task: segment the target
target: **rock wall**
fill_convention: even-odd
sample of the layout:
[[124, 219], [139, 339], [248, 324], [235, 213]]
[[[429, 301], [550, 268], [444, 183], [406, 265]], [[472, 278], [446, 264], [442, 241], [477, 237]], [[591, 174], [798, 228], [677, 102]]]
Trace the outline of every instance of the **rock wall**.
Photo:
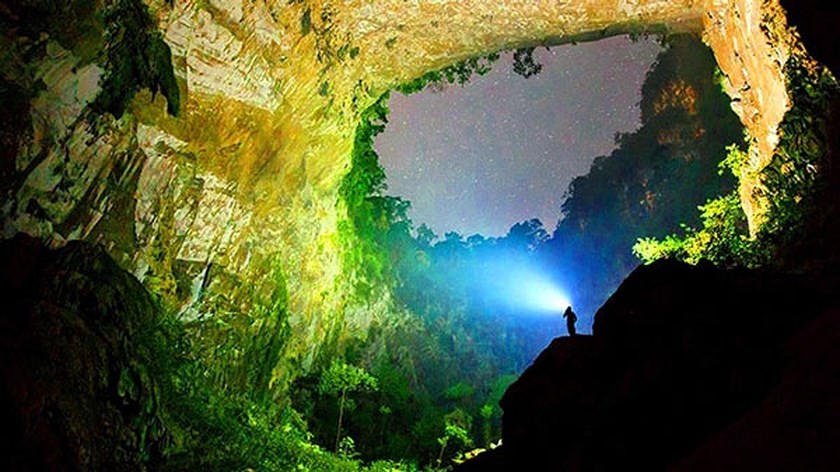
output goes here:
[[[267, 264], [281, 267], [288, 285], [292, 335], [288, 355], [309, 366], [326, 341], [361, 335], [388, 307], [388, 294], [383, 292], [377, 306], [360, 305], [351, 298], [353, 279], [342, 271], [338, 225], [346, 216], [336, 188], [348, 169], [354, 131], [360, 112], [397, 84], [468, 57], [513, 47], [590, 40], [623, 32], [704, 30], [728, 79], [727, 88], [754, 139], [752, 168], [757, 170], [773, 150], [775, 126], [787, 106], [783, 74], [787, 37], [773, 36], [784, 27], [766, 28], [767, 11], [778, 12], [775, 1], [741, 0], [635, 0], [519, 1], [437, 0], [338, 1], [148, 0], [147, 5], [170, 49], [182, 100], [180, 117], [167, 116], [164, 97], [141, 90], [123, 117], [88, 113], [104, 72], [95, 50], [105, 47], [103, 40], [83, 41], [85, 35], [56, 34], [50, 23], [69, 20], [56, 16], [42, 31], [11, 27], [2, 36], [4, 98], [19, 89], [25, 97], [16, 109], [27, 124], [17, 131], [4, 121], [4, 163], [2, 234], [7, 238], [20, 231], [41, 237], [57, 247], [77, 238], [102, 243], [115, 258], [186, 319], [210, 315], [217, 309], [247, 313], [255, 293], [271, 292], [276, 279], [264, 271]], [[22, 6], [0, 9], [5, 25], [20, 21]], [[748, 209], [753, 207], [749, 178], [741, 194]]]
[[757, 230], [767, 209], [766, 203], [754, 194], [760, 185], [758, 174], [769, 162], [779, 142], [777, 128], [790, 107], [784, 67], [793, 50], [799, 47], [796, 35], [788, 28], [784, 11], [777, 1], [732, 0], [728, 1], [710, 1], [704, 20], [704, 39], [714, 52], [720, 68], [725, 75], [722, 85], [727, 94], [732, 98], [732, 108], [745, 126], [749, 139], [748, 161], [740, 177], [740, 196], [752, 233]]

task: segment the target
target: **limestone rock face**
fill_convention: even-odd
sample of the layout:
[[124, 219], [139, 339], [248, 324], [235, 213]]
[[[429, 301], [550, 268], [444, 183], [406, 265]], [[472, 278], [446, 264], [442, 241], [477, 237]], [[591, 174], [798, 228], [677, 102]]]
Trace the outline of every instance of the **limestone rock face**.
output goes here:
[[748, 154], [749, 160], [740, 177], [740, 196], [752, 233], [759, 227], [767, 204], [754, 195], [759, 184], [758, 174], [769, 162], [779, 142], [778, 127], [790, 107], [784, 67], [793, 49], [800, 47], [796, 36], [788, 29], [784, 11], [777, 1], [763, 2], [748, 0], [728, 1], [713, 1], [704, 19], [704, 38], [714, 52], [720, 68], [724, 73], [723, 87], [732, 100], [732, 107], [743, 123], [751, 139]]
[[[309, 366], [326, 340], [360, 335], [389, 303], [384, 292], [377, 307], [355, 306], [352, 298], [353, 274], [344, 273], [338, 227], [346, 215], [336, 189], [349, 168], [354, 132], [361, 112], [392, 86], [468, 57], [514, 47], [588, 40], [625, 32], [660, 31], [704, 31], [721, 65], [737, 110], [755, 139], [752, 167], [758, 170], [773, 150], [775, 127], [788, 105], [782, 68], [790, 42], [776, 1], [740, 0], [577, 0], [573, 1], [385, 0], [310, 0], [280, 1], [208, 0], [145, 1], [169, 48], [182, 99], [179, 117], [167, 116], [163, 97], [140, 91], [123, 117], [89, 113], [104, 73], [96, 52], [104, 47], [103, 40], [84, 40], [85, 34], [56, 34], [64, 17], [48, 18], [42, 31], [19, 25], [3, 34], [3, 96], [23, 95], [17, 103], [23, 125], [4, 122], [3, 170], [2, 235], [7, 238], [22, 230], [59, 246], [77, 238], [102, 243], [119, 262], [186, 318], [212, 315], [216, 295], [224, 295], [225, 311], [248, 312], [253, 294], [271, 290], [275, 280], [265, 274], [265, 264], [280, 264], [288, 286], [293, 345], [287, 354]], [[0, 12], [12, 24], [23, 15], [16, 6]], [[748, 180], [741, 195], [749, 209], [753, 198]]]

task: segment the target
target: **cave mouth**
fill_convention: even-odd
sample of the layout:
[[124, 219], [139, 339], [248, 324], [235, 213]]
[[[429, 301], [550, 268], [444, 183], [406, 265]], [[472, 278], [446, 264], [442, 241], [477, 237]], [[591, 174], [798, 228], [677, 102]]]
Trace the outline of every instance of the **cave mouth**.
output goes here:
[[513, 224], [537, 218], [551, 231], [559, 219], [565, 192], [574, 177], [586, 174], [595, 157], [609, 154], [616, 146], [615, 136], [635, 131], [640, 125], [640, 92], [645, 76], [664, 47], [656, 37], [633, 38], [617, 36], [598, 41], [503, 53], [486, 75], [475, 74], [464, 85], [432, 83], [416, 94], [393, 93], [389, 101], [389, 121], [384, 132], [376, 137], [375, 148], [387, 176], [388, 194], [405, 198], [413, 204], [409, 214], [418, 225], [423, 223], [439, 234], [454, 231], [465, 235], [504, 236]]
[[[743, 128], [722, 88], [714, 54], [696, 35], [684, 34], [655, 39], [632, 40], [625, 35], [579, 45], [537, 49], [532, 58], [545, 69], [525, 80], [511, 70], [522, 66], [508, 53], [486, 75], [474, 76], [467, 86], [434, 84], [421, 94], [390, 96], [390, 115], [371, 138], [369, 155], [378, 156], [380, 164], [373, 165], [380, 180], [366, 206], [350, 207], [362, 234], [373, 234], [398, 266], [416, 257], [393, 246], [394, 227], [408, 228], [409, 239], [427, 266], [419, 270], [435, 272], [442, 291], [461, 290], [455, 299], [468, 298], [479, 313], [493, 312], [504, 327], [507, 320], [529, 312], [528, 305], [536, 296], [529, 291], [533, 273], [565, 296], [553, 297], [577, 307], [581, 332], [589, 332], [595, 312], [640, 260], [633, 248], [641, 238], [662, 238], [701, 224], [698, 207], [725, 195], [729, 204], [737, 183], [733, 175], [718, 171], [729, 150], [743, 145]], [[411, 292], [417, 270], [395, 268], [403, 292]], [[536, 353], [552, 336], [565, 333], [567, 328], [555, 326], [532, 344]], [[355, 173], [356, 182], [366, 181], [363, 168]], [[556, 321], [565, 306], [550, 309]], [[410, 294], [409, 307], [418, 294]]]
[[[569, 152], [585, 158], [564, 184], [550, 177], [554, 217], [564, 216], [550, 235], [532, 206], [525, 215], [511, 218], [478, 197], [464, 197], [478, 185], [476, 173], [487, 167], [491, 159], [479, 151], [465, 171], [457, 167], [472, 143], [490, 135], [500, 140], [498, 155], [508, 148], [512, 166], [495, 170], [520, 186], [528, 184], [530, 176], [515, 180], [517, 170], [537, 165], [539, 152], [526, 152], [534, 137], [515, 142], [512, 131], [518, 122], [524, 131], [542, 131], [547, 138], [555, 132], [526, 121], [545, 119], [555, 126], [563, 121], [549, 112], [508, 110], [499, 95], [507, 85], [490, 74], [474, 78], [464, 90], [453, 85], [413, 97], [393, 96], [389, 117], [381, 101], [367, 112], [357, 131], [352, 167], [342, 184], [342, 194], [357, 237], [350, 264], [363, 302], [376, 301], [377, 288], [388, 287], [395, 304], [411, 322], [384, 333], [371, 335], [369, 343], [387, 360], [376, 366], [356, 348], [347, 358], [349, 362], [382, 368], [374, 374], [387, 378], [398, 370], [408, 391], [421, 392], [437, 419], [408, 415], [401, 425], [435, 422], [444, 436], [416, 439], [415, 444], [438, 444], [442, 447], [417, 454], [441, 458], [456, 439], [473, 437], [487, 445], [501, 433], [501, 411], [496, 405], [509, 384], [558, 336], [590, 333], [594, 313], [640, 260], [630, 250], [639, 237], [663, 237], [699, 220], [697, 207], [708, 200], [735, 191], [735, 177], [717, 173], [729, 146], [743, 141], [743, 129], [719, 83], [714, 54], [694, 35], [667, 36], [664, 49], [651, 42], [633, 43], [621, 37], [585, 46], [595, 48], [621, 41], [630, 46], [652, 45], [647, 64], [637, 65], [638, 83], [632, 85], [626, 74], [616, 74], [632, 93], [623, 108], [633, 119], [628, 127], [604, 130], [599, 123], [584, 125], [584, 131], [602, 131], [602, 148], [588, 152], [569, 146]], [[424, 217], [407, 213], [406, 199], [419, 205], [418, 197], [400, 189], [401, 182], [433, 197], [448, 186], [462, 192], [439, 205], [441, 214], [460, 199], [472, 201], [468, 220], [481, 215], [501, 216], [495, 229], [457, 227], [460, 221], [436, 223]], [[431, 158], [387, 135], [400, 127], [408, 138], [445, 149], [436, 166], [440, 173], [422, 184], [416, 176]], [[375, 458], [377, 438], [369, 438], [363, 416], [351, 412], [347, 420], [349, 435], [356, 439], [363, 457]], [[586, 94], [580, 106], [602, 111], [592, 100], [613, 101], [608, 84], [599, 85], [597, 73], [581, 70]], [[451, 95], [485, 83], [497, 93], [478, 91], [488, 103], [519, 116], [501, 117], [494, 107], [464, 106]], [[447, 135], [434, 135], [435, 130], [446, 133], [464, 124], [458, 112], [495, 121], [496, 129], [482, 123]], [[388, 147], [407, 152], [402, 177], [389, 164]], [[312, 418], [344, 418], [332, 403], [314, 407]], [[322, 427], [314, 434], [320, 444], [333, 444], [338, 436], [335, 427]], [[387, 436], [410, 438], [420, 429], [409, 430], [392, 421]], [[451, 105], [442, 112], [428, 112], [420, 107], [431, 100]], [[533, 78], [515, 81], [527, 85], [538, 79], [558, 80], [548, 69]], [[569, 303], [577, 314], [577, 325], [561, 316]], [[443, 179], [459, 173], [468, 183], [450, 184]], [[449, 231], [439, 239], [424, 223]], [[533, 316], [540, 311], [530, 303], [546, 302], [545, 316]], [[498, 190], [501, 178], [491, 179], [489, 195]], [[552, 107], [573, 109], [572, 117], [585, 121], [574, 106]], [[428, 119], [428, 125], [419, 125], [412, 117]], [[415, 115], [400, 116], [402, 105]], [[471, 440], [457, 446], [467, 451]], [[299, 398], [308, 398], [304, 384]], [[497, 63], [499, 73], [511, 73]]]
[[[31, 312], [36, 322], [62, 323], [28, 331], [28, 324], [12, 323], [22, 329], [20, 354], [39, 364], [41, 360], [69, 360], [54, 370], [52, 363], [20, 369], [16, 362], [5, 362], [15, 379], [25, 374], [37, 385], [40, 378], [69, 383], [87, 394], [77, 408], [54, 393], [74, 396], [67, 384], [13, 391], [31, 399], [21, 410], [32, 417], [39, 448], [31, 450], [34, 469], [45, 460], [61, 461], [71, 455], [135, 461], [99, 468], [155, 467], [158, 459], [171, 460], [172, 469], [357, 470], [360, 461], [389, 458], [370, 470], [394, 469], [391, 459], [408, 458], [407, 470], [418, 470], [417, 464], [442, 466], [470, 447], [489, 444], [501, 435], [498, 399], [528, 360], [524, 354], [537, 336], [550, 337], [565, 333], [562, 321], [512, 325], [509, 316], [515, 308], [492, 306], [492, 296], [468, 297], [476, 272], [496, 279], [503, 269], [488, 271], [482, 261], [524, 261], [534, 255], [532, 241], [547, 236], [528, 221], [505, 236], [503, 247], [461, 236], [430, 245], [420, 239], [405, 240], [399, 226], [371, 218], [377, 230], [356, 237], [341, 218], [344, 206], [332, 204], [335, 193], [306, 186], [288, 212], [273, 198], [264, 198], [281, 212], [264, 219], [265, 213], [242, 208], [230, 187], [213, 176], [221, 167], [197, 179], [195, 148], [223, 149], [217, 157], [233, 164], [239, 151], [295, 159], [288, 167], [293, 175], [321, 175], [315, 158], [324, 148], [309, 132], [324, 131], [327, 144], [351, 133], [335, 132], [334, 122], [301, 129], [302, 142], [288, 148], [301, 153], [274, 153], [272, 147], [239, 142], [241, 135], [228, 132], [233, 143], [217, 142], [216, 133], [182, 135], [184, 143], [166, 133], [192, 128], [191, 115], [236, 115], [244, 107], [188, 109], [177, 122], [139, 115], [114, 124], [110, 118], [92, 127], [84, 119], [68, 131], [69, 143], [57, 135], [35, 149], [63, 163], [55, 169], [62, 180], [43, 175], [48, 181], [31, 190], [38, 195], [62, 198], [45, 208], [30, 200], [26, 212], [44, 216], [44, 234], [52, 234], [53, 212], [73, 211], [57, 235], [103, 242], [102, 247], [72, 242], [61, 256], [62, 266], [32, 242], [23, 242], [47, 266], [47, 275], [26, 277], [37, 289], [19, 289], [20, 268], [9, 264], [7, 299], [45, 293], [62, 299], [53, 305], [50, 297]], [[703, 183], [708, 191], [717, 177], [717, 161], [723, 156], [718, 145], [741, 141], [741, 127], [727, 125], [729, 102], [713, 79], [714, 60], [697, 52], [696, 60], [681, 62], [678, 58], [659, 61], [662, 68], [640, 112], [650, 127], [621, 135], [611, 153], [593, 161], [588, 174], [573, 179], [558, 230], [563, 237], [547, 241], [536, 254], [547, 261], [560, 261], [577, 279], [565, 280], [578, 293], [602, 293], [616, 276], [638, 261], [626, 251], [629, 244], [645, 229], [660, 235], [706, 198], [682, 182]], [[128, 73], [140, 62], [152, 82], [126, 84], [129, 98], [139, 87], [158, 88], [156, 62], [148, 69], [143, 60], [168, 56], [154, 27], [138, 38], [130, 34], [147, 24], [141, 0], [115, 2], [127, 11], [117, 38], [126, 38], [127, 62], [115, 71]], [[219, 11], [220, 1], [179, 4], [180, 10], [214, 10], [184, 17], [171, 25], [177, 34], [193, 22], [204, 22], [186, 51], [173, 47], [178, 67], [196, 64], [182, 55], [198, 51], [198, 59], [219, 59], [215, 52], [231, 52], [205, 39], [218, 39], [230, 47], [226, 33], [228, 15]], [[287, 1], [285, 13], [299, 8], [300, 18], [294, 17], [287, 31], [301, 30], [297, 43], [319, 61], [337, 36], [328, 2]], [[207, 315], [188, 325], [186, 334], [179, 318], [154, 303], [196, 281]], [[211, 62], [221, 98], [241, 99], [236, 93], [250, 87], [228, 88], [238, 80], [252, 86], [260, 74], [243, 76], [221, 66], [242, 64], [248, 55]], [[143, 263], [157, 264], [145, 279], [146, 289], [106, 256], [128, 231], [127, 248]], [[399, 304], [391, 305], [388, 290], [352, 293], [343, 278], [393, 282]], [[244, 243], [223, 244], [236, 258], [202, 253], [207, 236], [220, 227], [225, 240], [243, 234]], [[318, 76], [300, 95], [333, 104], [332, 86]], [[135, 171], [155, 163], [153, 182], [172, 178], [169, 188], [144, 184], [136, 189]], [[268, 24], [263, 21], [242, 21], [242, 32], [249, 35], [244, 51], [262, 37], [289, 43], [286, 35], [250, 34], [250, 28]], [[41, 94], [44, 81], [29, 79], [44, 67], [14, 67], [32, 93]], [[383, 63], [400, 54], [402, 43], [391, 37], [382, 41]], [[342, 243], [381, 243], [392, 256], [390, 273], [384, 258], [365, 254], [371, 245]], [[339, 258], [369, 265], [369, 270], [339, 272]], [[35, 29], [40, 42], [22, 40], [52, 56], [57, 46], [41, 47], [48, 36]], [[199, 278], [182, 279], [177, 266], [202, 267]], [[130, 324], [111, 314], [124, 296]], [[142, 242], [133, 241], [135, 223], [144, 225], [150, 236]], [[17, 262], [20, 250], [0, 248], [2, 260]], [[199, 83], [190, 99], [194, 104], [208, 104]], [[242, 130], [268, 115], [258, 112], [243, 120]], [[74, 78], [76, 69], [64, 51], [58, 56]], [[198, 121], [203, 131], [222, 127], [217, 120]], [[279, 141], [275, 128], [253, 140]], [[78, 358], [48, 348], [84, 349]], [[358, 55], [358, 47], [338, 49], [346, 51], [347, 64]], [[213, 226], [213, 223], [242, 219], [244, 226]], [[28, 97], [22, 93], [15, 107], [27, 111]], [[90, 193], [71, 182], [98, 183]], [[154, 206], [135, 197], [140, 188], [152, 199]], [[325, 157], [343, 157], [349, 142]], [[81, 310], [79, 322], [60, 306]], [[76, 165], [79, 158], [96, 157], [88, 167]], [[96, 283], [91, 298], [78, 287]], [[86, 421], [89, 413], [102, 413], [101, 421]], [[624, 231], [618, 223], [645, 222]], [[282, 112], [304, 110], [295, 101]], [[77, 213], [94, 215], [90, 227]], [[770, 58], [759, 50], [745, 59]], [[161, 384], [154, 385], [154, 369], [160, 369]], [[50, 350], [32, 357], [32, 346]], [[194, 226], [180, 224], [197, 213]], [[87, 360], [105, 360], [105, 353], [111, 358], [105, 366]], [[139, 219], [138, 212], [154, 215], [154, 220]], [[50, 424], [63, 440], [41, 427]], [[279, 56], [281, 62], [309, 55]], [[98, 163], [116, 161], [99, 173]], [[297, 176], [286, 189], [300, 189]], [[128, 256], [120, 263], [128, 266], [138, 260]], [[586, 326], [586, 311], [574, 302]], [[79, 449], [80, 438], [95, 448]], [[674, 39], [671, 47], [692, 49]], [[368, 368], [378, 379], [376, 383], [361, 368]], [[330, 70], [346, 73], [337, 61]], [[206, 212], [208, 202], [222, 212]], [[129, 177], [116, 187], [117, 174]], [[160, 104], [143, 98], [145, 108]], [[395, 22], [396, 30], [414, 31]], [[108, 150], [107, 142], [124, 144]], [[330, 165], [343, 159], [321, 159]], [[13, 441], [9, 450], [23, 450]], [[124, 417], [126, 428], [113, 418]], [[389, 36], [395, 28], [381, 28]], [[326, 203], [315, 200], [323, 192]], [[658, 9], [664, 2], [649, 2]], [[727, 70], [737, 73], [737, 63]]]

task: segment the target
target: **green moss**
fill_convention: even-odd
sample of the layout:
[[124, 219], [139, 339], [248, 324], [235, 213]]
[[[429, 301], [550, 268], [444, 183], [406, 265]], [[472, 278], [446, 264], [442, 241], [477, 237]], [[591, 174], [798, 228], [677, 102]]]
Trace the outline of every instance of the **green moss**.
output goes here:
[[431, 84], [453, 84], [464, 85], [475, 75], [486, 75], [491, 69], [493, 63], [499, 59], [500, 55], [496, 53], [487, 55], [471, 58], [435, 71], [431, 71], [415, 79], [397, 86], [396, 90], [404, 94], [410, 94], [418, 92], [422, 90]]
[[138, 0], [114, 0], [104, 11], [104, 21], [107, 26], [105, 32], [105, 72], [101, 92], [94, 103], [94, 109], [108, 112], [120, 118], [135, 95], [141, 88], [147, 88], [154, 94], [161, 92], [167, 100], [167, 112], [173, 116], [177, 116], [180, 109], [180, 94], [172, 66], [171, 51], [158, 30], [145, 5]]
[[829, 148], [828, 144], [831, 139], [828, 132], [833, 107], [840, 97], [840, 88], [836, 80], [827, 69], [793, 55], [785, 66], [792, 105], [779, 126], [780, 141], [773, 157], [761, 174], [762, 187], [757, 191], [770, 205], [766, 220], [759, 230], [759, 237], [772, 246], [783, 247], [797, 244], [805, 235], [807, 222], [819, 212], [818, 197], [825, 183], [825, 171], [828, 167]]
[[311, 9], [307, 8], [301, 16], [300, 21], [300, 30], [301, 36], [306, 36], [311, 32], [312, 28], [311, 13]]
[[387, 275], [392, 269], [386, 243], [389, 227], [401, 224], [409, 224], [407, 217], [408, 204], [399, 198], [387, 197], [382, 194], [386, 190], [385, 175], [373, 146], [374, 137], [384, 131], [388, 110], [385, 104], [389, 94], [385, 94], [373, 105], [364, 112], [357, 128], [352, 155], [350, 172], [343, 179], [338, 192], [347, 207], [349, 220], [339, 224], [339, 233], [343, 248], [343, 266], [346, 274], [357, 281], [357, 295], [366, 300], [375, 286], [387, 284]]

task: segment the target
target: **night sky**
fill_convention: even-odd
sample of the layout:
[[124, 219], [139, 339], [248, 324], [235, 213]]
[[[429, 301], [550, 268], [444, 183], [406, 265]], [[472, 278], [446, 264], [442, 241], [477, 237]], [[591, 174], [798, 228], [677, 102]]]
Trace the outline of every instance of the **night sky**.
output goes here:
[[394, 93], [388, 104], [391, 110], [386, 131], [376, 138], [375, 145], [388, 178], [389, 194], [406, 198], [412, 202], [411, 217], [417, 227], [424, 222], [440, 235], [453, 229], [464, 235], [502, 236], [516, 222], [538, 217], [551, 232], [559, 217], [564, 193], [572, 179], [587, 172], [594, 158], [613, 151], [615, 133], [632, 131], [639, 127], [639, 91], [645, 75], [661, 48], [654, 40], [631, 42], [627, 37], [615, 37], [597, 42], [538, 49], [534, 56], [544, 65], [541, 73], [526, 79], [512, 72], [512, 54], [503, 55], [488, 75], [474, 78], [465, 86], [451, 85], [437, 91], [426, 90], [410, 96]]

